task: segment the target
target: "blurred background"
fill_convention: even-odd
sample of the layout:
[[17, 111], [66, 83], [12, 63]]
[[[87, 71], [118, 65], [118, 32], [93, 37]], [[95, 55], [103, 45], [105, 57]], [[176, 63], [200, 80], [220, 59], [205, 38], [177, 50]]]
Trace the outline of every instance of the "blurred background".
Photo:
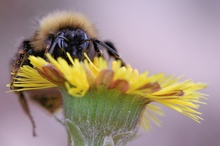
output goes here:
[[210, 95], [206, 105], [202, 105], [200, 110], [204, 119], [201, 124], [199, 124], [188, 118], [167, 108], [162, 106], [166, 116], [160, 118], [163, 122], [162, 127], [153, 126], [152, 132], [146, 132], [140, 131], [140, 136], [135, 140], [128, 144], [128, 146], [211, 146], [220, 146], [220, 89], [220, 28], [220, 0], [138, 0], [134, 1], [128, 0], [123, 0], [119, 1], [115, 0], [108, 1], [96, 0], [91, 1], [81, 0], [12, 0], [0, 0], [0, 64], [0, 81], [0, 146], [63, 146], [67, 145], [65, 129], [51, 116], [34, 104], [31, 103], [31, 112], [36, 122], [38, 135], [36, 138], [32, 137], [32, 131], [30, 121], [23, 112], [18, 102], [18, 98], [12, 93], [5, 93], [8, 89], [5, 85], [10, 82], [9, 71], [9, 62], [17, 50], [17, 48], [22, 39], [31, 36], [34, 30], [36, 20], [48, 13], [55, 10], [75, 10], [85, 14], [96, 27], [99, 33], [100, 40], [110, 40], [114, 42], [124, 60], [142, 72], [148, 69], [152, 74], [155, 73], [163, 72], [169, 75], [180, 76], [185, 74], [185, 79], [190, 78], [197, 82], [204, 82], [209, 84], [208, 88], [202, 91], [202, 92]]

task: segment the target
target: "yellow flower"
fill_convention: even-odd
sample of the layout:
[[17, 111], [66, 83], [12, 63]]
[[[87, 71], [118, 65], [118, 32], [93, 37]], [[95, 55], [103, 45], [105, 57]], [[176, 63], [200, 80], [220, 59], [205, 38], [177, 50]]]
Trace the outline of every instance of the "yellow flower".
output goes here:
[[157, 74], [150, 76], [148, 72], [140, 74], [138, 72], [135, 68], [134, 71], [130, 66], [122, 67], [120, 61], [112, 61], [112, 67], [109, 67], [107, 62], [102, 58], [95, 58], [93, 63], [86, 60], [83, 62], [79, 62], [76, 58], [73, 62], [72, 58], [70, 62], [74, 65], [70, 65], [62, 58], [58, 58], [56, 61], [51, 55], [47, 54], [48, 62], [43, 59], [39, 57], [30, 56], [30, 60], [34, 68], [27, 66], [22, 66], [18, 74], [19, 78], [14, 82], [14, 87], [24, 87], [16, 91], [57, 87], [64, 84], [69, 94], [77, 97], [81, 97], [86, 94], [89, 88], [96, 87], [102, 85], [109, 89], [117, 89], [126, 94], [136, 95], [148, 99], [152, 102], [157, 102], [169, 107], [189, 117], [198, 122], [201, 118], [199, 117], [200, 113], [195, 110], [199, 108], [199, 104], [205, 104], [199, 100], [206, 96], [196, 91], [206, 87], [206, 84], [200, 83], [195, 83], [190, 80], [180, 81], [181, 78], [175, 78], [171, 76], [166, 76], [163, 74]]
[[[47, 53], [48, 62], [39, 57], [31, 56], [29, 59], [34, 67], [24, 66], [23, 65], [17, 75], [19, 77], [15, 79], [14, 86], [20, 88], [15, 91], [20, 91], [46, 88], [57, 87], [61, 90], [63, 96], [77, 97], [74, 102], [70, 102], [72, 107], [73, 105], [77, 107], [74, 116], [68, 117], [73, 121], [72, 123], [67, 121], [67, 125], [70, 129], [76, 123], [82, 123], [78, 118], [84, 114], [80, 113], [80, 112], [92, 114], [86, 118], [85, 123], [91, 120], [96, 123], [103, 122], [107, 115], [99, 116], [108, 111], [110, 112], [115, 108], [125, 107], [119, 111], [118, 115], [113, 118], [115, 120], [124, 114], [136, 116], [136, 121], [134, 121], [135, 125], [131, 126], [134, 129], [140, 120], [142, 126], [146, 128], [150, 128], [149, 119], [150, 119], [157, 124], [161, 124], [155, 115], [164, 115], [158, 106], [151, 103], [159, 103], [185, 115], [198, 122], [202, 119], [199, 115], [202, 114], [197, 111], [199, 104], [205, 104], [200, 100], [207, 96], [197, 91], [206, 87], [206, 85], [202, 83], [195, 83], [191, 80], [181, 81], [183, 79], [164, 75], [163, 73], [152, 75], [146, 72], [139, 74], [137, 70], [128, 65], [121, 67], [121, 61], [113, 61], [111, 66], [102, 58], [95, 58], [93, 62], [86, 60], [80, 63], [78, 59], [73, 60], [68, 53], [70, 64], [62, 58], [54, 59]], [[121, 123], [125, 123], [133, 121], [125, 116]], [[90, 116], [92, 115], [99, 119], [98, 122]], [[114, 113], [110, 113], [109, 122], [111, 117], [114, 117]], [[107, 108], [108, 101], [111, 105], [111, 108]], [[103, 109], [101, 113], [97, 113], [98, 109]], [[102, 98], [95, 99], [96, 96], [105, 98], [103, 101]], [[66, 99], [64, 98], [64, 105], [67, 104]], [[103, 102], [107, 102], [103, 105], [99, 105]], [[104, 130], [107, 134], [109, 129]], [[88, 101], [84, 101], [88, 96]], [[126, 105], [121, 105], [123, 101]], [[90, 110], [90, 106], [92, 106], [96, 109], [91, 108]], [[67, 109], [66, 113], [71, 112]], [[94, 103], [95, 100], [98, 103]], [[148, 113], [146, 115], [142, 113]]]

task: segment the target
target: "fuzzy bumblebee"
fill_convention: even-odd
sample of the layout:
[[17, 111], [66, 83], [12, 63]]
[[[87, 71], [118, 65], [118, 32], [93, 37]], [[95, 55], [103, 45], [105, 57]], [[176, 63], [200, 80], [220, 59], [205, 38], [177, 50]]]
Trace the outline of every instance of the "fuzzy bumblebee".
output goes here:
[[[10, 87], [12, 89], [16, 89], [19, 87], [14, 87], [13, 84], [19, 77], [17, 74], [20, 68], [25, 65], [32, 66], [28, 58], [31, 55], [42, 58], [46, 59], [45, 54], [50, 53], [56, 60], [59, 56], [66, 60], [70, 65], [71, 63], [66, 54], [69, 53], [74, 60], [76, 58], [82, 62], [85, 58], [83, 54], [86, 53], [88, 57], [92, 60], [97, 56], [103, 56], [102, 48], [106, 49], [110, 57], [121, 60], [114, 46], [109, 42], [102, 42], [97, 39], [97, 33], [95, 28], [84, 15], [74, 12], [58, 11], [53, 13], [49, 14], [41, 19], [37, 28], [34, 34], [29, 38], [23, 41], [18, 49], [18, 51], [13, 60], [11, 64], [11, 69], [12, 75]], [[28, 116], [31, 121], [33, 128], [33, 135], [35, 135], [35, 124], [30, 112], [29, 107], [25, 98], [25, 95], [29, 96], [34, 101], [41, 105], [44, 108], [51, 113], [53, 113], [62, 106], [61, 94], [54, 88], [52, 89], [44, 89], [37, 91], [32, 90], [23, 92], [17, 92], [22, 106], [25, 112]]]

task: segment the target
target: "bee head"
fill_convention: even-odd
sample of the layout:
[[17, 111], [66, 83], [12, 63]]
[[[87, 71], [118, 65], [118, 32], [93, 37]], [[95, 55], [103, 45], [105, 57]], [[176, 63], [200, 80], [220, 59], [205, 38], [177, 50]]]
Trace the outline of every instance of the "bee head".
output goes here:
[[55, 59], [56, 58], [62, 56], [66, 56], [65, 54], [68, 52], [72, 57], [73, 58], [77, 58], [81, 60], [84, 52], [88, 49], [89, 45], [89, 38], [85, 31], [82, 30], [78, 28], [75, 29], [71, 28], [64, 28], [66, 29], [62, 29], [53, 37], [55, 37], [50, 49], [49, 48], [49, 53], [53, 55]]
[[31, 39], [31, 43], [34, 52], [49, 53], [50, 53], [55, 57], [53, 58], [62, 57], [66, 59], [66, 52], [70, 53], [70, 54], [73, 58], [77, 58], [81, 60], [82, 60], [82, 56], [83, 52], [85, 52], [91, 56], [94, 56], [94, 52], [93, 49], [88, 49], [89, 45], [92, 41], [84, 41], [86, 40], [94, 38], [98, 38], [97, 37], [96, 29], [94, 27], [87, 18], [83, 15], [76, 12], [68, 11], [56, 11], [45, 16], [38, 22], [39, 26], [38, 24], [36, 31]]

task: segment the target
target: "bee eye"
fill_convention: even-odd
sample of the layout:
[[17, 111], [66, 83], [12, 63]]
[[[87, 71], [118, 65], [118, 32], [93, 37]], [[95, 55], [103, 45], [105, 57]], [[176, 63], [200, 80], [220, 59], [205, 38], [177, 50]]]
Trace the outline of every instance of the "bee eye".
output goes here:
[[81, 48], [84, 50], [86, 50], [89, 46], [89, 41], [85, 41], [89, 39], [87, 35], [86, 34], [85, 32], [82, 36], [82, 38], [80, 42], [81, 42], [80, 47]]

